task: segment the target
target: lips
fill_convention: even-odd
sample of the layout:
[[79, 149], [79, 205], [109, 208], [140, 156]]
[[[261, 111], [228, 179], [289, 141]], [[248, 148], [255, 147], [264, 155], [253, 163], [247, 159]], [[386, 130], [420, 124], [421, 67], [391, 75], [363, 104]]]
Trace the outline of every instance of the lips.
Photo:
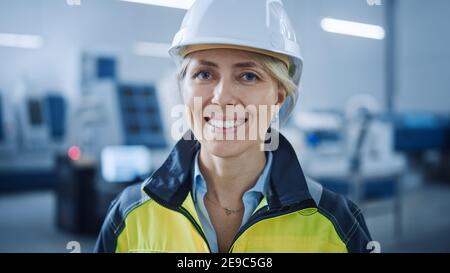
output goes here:
[[248, 120], [248, 118], [240, 119], [234, 119], [226, 120], [213, 118], [205, 117], [205, 121], [211, 126], [215, 128], [215, 129], [224, 130], [234, 129], [239, 127], [246, 123]]

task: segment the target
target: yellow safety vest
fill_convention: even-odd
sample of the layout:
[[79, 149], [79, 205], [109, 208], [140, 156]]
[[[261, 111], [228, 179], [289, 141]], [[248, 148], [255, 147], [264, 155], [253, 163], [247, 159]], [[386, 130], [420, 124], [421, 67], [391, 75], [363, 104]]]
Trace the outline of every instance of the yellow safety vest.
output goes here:
[[[368, 252], [367, 245], [371, 239], [360, 209], [354, 204], [344, 197], [322, 188], [320, 184], [305, 178], [294, 152], [288, 141], [280, 134], [279, 148], [273, 152], [273, 164], [271, 169], [270, 188], [269, 193], [262, 200], [246, 224], [241, 227], [228, 252], [251, 253], [278, 252]], [[113, 202], [107, 215], [95, 248], [95, 252], [179, 252], [202, 253], [211, 252], [195, 209], [191, 193], [191, 183], [192, 159], [199, 146], [196, 140], [185, 140], [181, 139], [177, 144], [163, 165], [149, 178], [141, 184], [129, 187]]]

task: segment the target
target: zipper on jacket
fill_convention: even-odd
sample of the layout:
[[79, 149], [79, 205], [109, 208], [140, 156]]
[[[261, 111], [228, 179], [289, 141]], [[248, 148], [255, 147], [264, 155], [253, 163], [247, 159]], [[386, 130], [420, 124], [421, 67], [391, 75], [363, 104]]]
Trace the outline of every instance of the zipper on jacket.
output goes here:
[[309, 200], [307, 200], [298, 205], [293, 207], [286, 210], [280, 209], [274, 211], [270, 211], [267, 204], [261, 208], [253, 214], [246, 224], [241, 228], [235, 236], [231, 243], [227, 252], [231, 253], [235, 243], [243, 233], [249, 229], [252, 226], [264, 220], [273, 218], [288, 214], [294, 212], [311, 207], [310, 204]]
[[175, 211], [177, 211], [184, 215], [192, 224], [203, 239], [206, 244], [208, 248], [209, 253], [213, 253], [212, 252], [206, 237], [198, 223], [197, 223], [193, 217], [185, 208], [181, 207], [178, 207], [180, 208]]

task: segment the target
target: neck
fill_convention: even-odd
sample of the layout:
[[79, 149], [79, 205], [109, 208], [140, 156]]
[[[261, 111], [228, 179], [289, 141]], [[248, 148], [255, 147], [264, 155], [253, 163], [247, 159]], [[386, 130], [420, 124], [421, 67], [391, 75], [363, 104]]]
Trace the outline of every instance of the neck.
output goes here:
[[266, 161], [265, 153], [258, 149], [247, 151], [237, 156], [224, 158], [215, 156], [209, 153], [204, 149], [200, 149], [199, 166], [205, 178], [208, 190], [207, 194], [222, 205], [227, 206], [238, 207], [237, 204], [241, 204], [243, 195], [246, 191], [255, 185], [259, 176], [264, 168]]

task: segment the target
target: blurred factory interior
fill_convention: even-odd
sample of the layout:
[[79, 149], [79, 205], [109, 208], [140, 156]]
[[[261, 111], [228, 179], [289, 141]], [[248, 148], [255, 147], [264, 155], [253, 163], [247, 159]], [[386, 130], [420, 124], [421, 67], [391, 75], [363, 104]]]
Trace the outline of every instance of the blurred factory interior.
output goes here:
[[[170, 109], [182, 102], [176, 82], [176, 67], [166, 52], [191, 1], [134, 1], [110, 0], [1, 0], [0, 8], [0, 252], [70, 252], [74, 241], [79, 243], [82, 252], [91, 252], [101, 224], [111, 200], [124, 188], [145, 178], [161, 164], [175, 142], [170, 133], [175, 120]], [[348, 196], [361, 206], [374, 240], [380, 242], [382, 252], [450, 252], [450, 31], [450, 0], [283, 0], [297, 33], [305, 64], [300, 89], [300, 97], [294, 113], [282, 130], [295, 148], [305, 174], [328, 188]]]

